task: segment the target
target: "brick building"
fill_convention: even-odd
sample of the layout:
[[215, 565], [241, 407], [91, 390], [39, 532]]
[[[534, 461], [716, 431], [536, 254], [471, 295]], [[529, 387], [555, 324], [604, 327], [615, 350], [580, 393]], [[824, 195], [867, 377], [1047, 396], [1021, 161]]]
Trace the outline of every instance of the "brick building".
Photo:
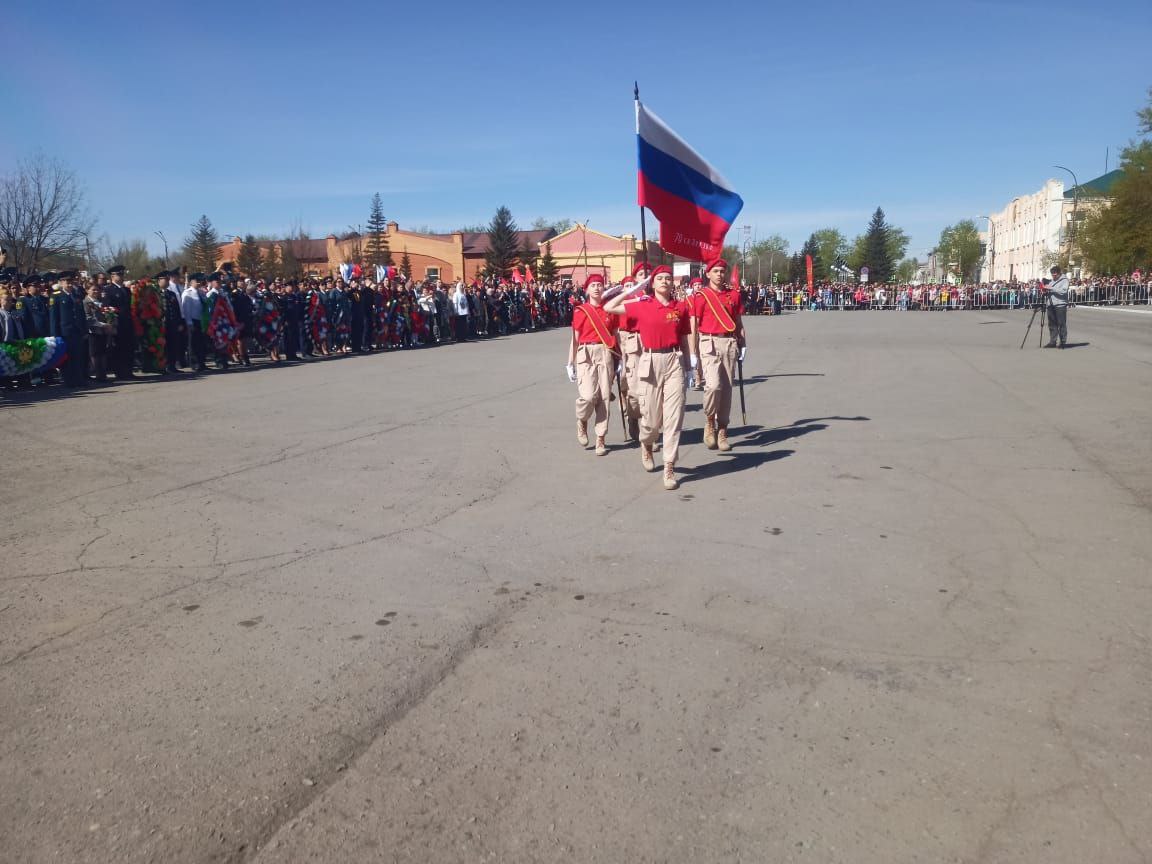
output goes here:
[[[388, 222], [386, 235], [387, 243], [395, 265], [399, 266], [406, 252], [416, 279], [435, 278], [450, 282], [460, 277], [469, 282], [485, 268], [485, 257], [489, 247], [487, 232], [454, 232], [447, 234], [433, 234], [403, 231], [396, 222]], [[284, 248], [290, 247], [306, 275], [322, 276], [335, 275], [340, 265], [358, 260], [367, 241], [366, 235], [342, 240], [331, 234], [325, 238], [264, 241], [260, 243], [262, 249], [276, 248], [278, 256], [282, 257]], [[556, 233], [547, 229], [518, 232], [519, 248], [539, 248]], [[240, 237], [219, 246], [217, 264], [238, 259], [242, 243]]]
[[[617, 282], [630, 274], [641, 253], [635, 236], [628, 234], [617, 236], [596, 231], [578, 223], [572, 228], [556, 236], [539, 241], [540, 255], [544, 254], [546, 246], [550, 246], [551, 253], [557, 264], [557, 272], [561, 278], [571, 278], [579, 282], [591, 274], [602, 274], [611, 281]], [[663, 263], [662, 252], [654, 241], [649, 241], [649, 262]]]

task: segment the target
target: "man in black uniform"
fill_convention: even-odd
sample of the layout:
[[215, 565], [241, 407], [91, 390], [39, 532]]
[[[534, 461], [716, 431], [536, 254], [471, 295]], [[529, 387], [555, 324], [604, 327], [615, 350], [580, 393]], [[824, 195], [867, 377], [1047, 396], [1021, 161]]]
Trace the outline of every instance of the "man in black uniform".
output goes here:
[[31, 280], [25, 280], [26, 296], [20, 298], [18, 305], [22, 309], [26, 338], [42, 338], [50, 335], [49, 311], [48, 301], [41, 292], [41, 283], [39, 277], [31, 277]]
[[245, 366], [252, 366], [248, 351], [248, 340], [254, 336], [254, 311], [255, 307], [251, 296], [247, 292], [247, 286], [239, 280], [234, 280], [230, 283], [232, 287], [227, 291], [237, 323], [236, 354], [236, 360]]
[[187, 346], [187, 330], [181, 310], [180, 300], [183, 287], [178, 281], [179, 271], [162, 271], [155, 276], [163, 292], [165, 321], [166, 359], [166, 368], [169, 373], [177, 373], [183, 362]]
[[87, 368], [89, 357], [87, 321], [83, 303], [84, 297], [82, 289], [73, 284], [70, 274], [60, 278], [49, 304], [51, 336], [65, 339], [67, 355], [63, 372], [64, 382], [68, 387], [80, 387], [87, 383]]
[[133, 368], [135, 357], [135, 333], [131, 311], [132, 299], [130, 291], [123, 283], [126, 267], [119, 263], [108, 269], [109, 282], [104, 289], [104, 304], [114, 307], [117, 312], [115, 343], [111, 356], [111, 364], [117, 381], [135, 378]]
[[375, 343], [375, 333], [377, 294], [370, 281], [366, 281], [361, 291], [362, 319], [362, 330], [361, 347], [364, 352], [371, 352]]
[[288, 285], [287, 290], [280, 297], [282, 318], [284, 322], [284, 339], [286, 359], [294, 361], [299, 359], [299, 353], [302, 349], [302, 330], [304, 315], [304, 305], [305, 299], [299, 292], [297, 282], [293, 279]]

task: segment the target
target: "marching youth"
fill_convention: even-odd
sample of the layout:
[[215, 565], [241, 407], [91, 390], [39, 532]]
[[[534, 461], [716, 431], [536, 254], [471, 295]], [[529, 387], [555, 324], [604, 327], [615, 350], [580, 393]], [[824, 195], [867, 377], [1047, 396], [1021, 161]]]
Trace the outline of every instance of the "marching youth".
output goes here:
[[575, 406], [577, 421], [577, 438], [582, 447], [587, 447], [589, 440], [587, 425], [590, 418], [595, 414], [596, 456], [603, 456], [608, 452], [605, 437], [608, 429], [612, 394], [612, 381], [618, 365], [617, 331], [619, 322], [617, 315], [605, 312], [601, 305], [605, 277], [591, 274], [583, 286], [589, 302], [577, 306], [573, 314], [571, 338], [566, 369], [569, 380], [577, 384], [578, 390]]
[[663, 486], [670, 491], [680, 487], [674, 471], [684, 414], [685, 379], [690, 363], [689, 341], [691, 312], [686, 304], [672, 298], [673, 278], [670, 268], [661, 265], [652, 272], [653, 297], [643, 295], [634, 299], [619, 295], [604, 306], [606, 312], [622, 315], [622, 325], [637, 332], [642, 346], [637, 363], [636, 377], [639, 385], [640, 421], [640, 439], [643, 467], [649, 471], [655, 470], [653, 446], [658, 436], [663, 432], [662, 451], [664, 462]]
[[704, 382], [704, 408], [705, 416], [704, 442], [707, 449], [729, 451], [728, 432], [737, 361], [743, 361], [746, 352], [745, 332], [742, 320], [743, 308], [739, 289], [726, 286], [727, 264], [721, 257], [708, 263], [706, 270], [709, 285], [699, 287], [693, 296], [692, 332], [695, 361]]

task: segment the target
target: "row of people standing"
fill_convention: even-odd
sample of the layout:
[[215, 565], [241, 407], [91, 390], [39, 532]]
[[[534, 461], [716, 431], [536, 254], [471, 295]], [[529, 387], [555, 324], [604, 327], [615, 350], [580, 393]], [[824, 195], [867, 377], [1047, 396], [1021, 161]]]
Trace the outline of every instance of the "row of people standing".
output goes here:
[[[211, 357], [220, 370], [236, 363], [250, 366], [249, 346], [256, 346], [274, 361], [401, 347], [406, 348], [530, 330], [569, 322], [578, 292], [562, 286], [470, 285], [443, 286], [437, 282], [343, 280], [339, 278], [267, 281], [234, 277], [229, 267], [209, 274], [164, 270], [147, 279], [126, 282], [126, 268], [118, 264], [92, 277], [74, 270], [16, 278], [14, 271], [0, 271], [0, 341], [56, 337], [69, 347], [62, 377], [68, 386], [135, 377], [135, 369], [167, 376], [185, 368], [204, 372]], [[47, 372], [44, 383], [56, 373]]]
[[704, 442], [707, 449], [731, 451], [728, 433], [737, 368], [746, 355], [746, 336], [742, 318], [744, 310], [740, 289], [727, 285], [728, 267], [722, 258], [706, 264], [707, 283], [695, 278], [688, 284], [684, 299], [677, 299], [671, 268], [638, 264], [630, 278], [606, 292], [603, 276], [593, 275], [584, 283], [588, 300], [575, 309], [565, 372], [578, 389], [575, 405], [578, 444], [589, 446], [588, 423], [595, 420], [595, 453], [606, 456], [613, 383], [618, 382], [621, 410], [626, 413], [627, 437], [639, 443], [643, 469], [655, 472], [655, 445], [660, 439], [663, 464], [663, 487], [670, 491], [679, 488], [676, 472], [688, 380], [694, 375], [703, 380], [705, 425]]

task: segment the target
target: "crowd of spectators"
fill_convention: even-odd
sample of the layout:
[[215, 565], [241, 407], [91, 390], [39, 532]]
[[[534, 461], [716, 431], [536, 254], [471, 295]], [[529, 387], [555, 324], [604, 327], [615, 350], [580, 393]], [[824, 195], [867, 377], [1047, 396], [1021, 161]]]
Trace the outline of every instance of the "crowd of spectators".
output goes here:
[[[845, 283], [818, 283], [810, 290], [805, 284], [759, 285], [744, 286], [745, 306], [751, 314], [778, 314], [784, 311], [874, 310], [923, 311], [1030, 308], [1042, 301], [1042, 281], [1021, 283], [990, 283], [954, 285], [944, 284], [887, 284], [865, 285]], [[1083, 305], [1148, 305], [1152, 282], [1136, 282], [1114, 279], [1072, 280], [1070, 302]]]

